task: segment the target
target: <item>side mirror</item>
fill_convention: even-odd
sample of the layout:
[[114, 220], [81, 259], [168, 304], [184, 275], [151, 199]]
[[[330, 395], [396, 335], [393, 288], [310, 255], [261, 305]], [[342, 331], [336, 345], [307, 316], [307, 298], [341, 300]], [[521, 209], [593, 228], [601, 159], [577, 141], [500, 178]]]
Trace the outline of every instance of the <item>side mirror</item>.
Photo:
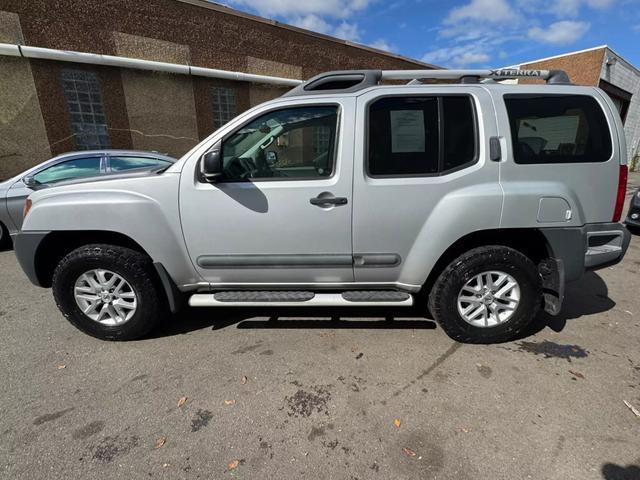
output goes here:
[[202, 156], [200, 163], [200, 172], [206, 181], [212, 183], [218, 180], [223, 175], [222, 166], [221, 142], [218, 142], [213, 148]]
[[31, 188], [33, 189], [37, 187], [38, 183], [32, 175], [27, 176], [23, 178], [23, 183], [24, 183], [26, 187]]

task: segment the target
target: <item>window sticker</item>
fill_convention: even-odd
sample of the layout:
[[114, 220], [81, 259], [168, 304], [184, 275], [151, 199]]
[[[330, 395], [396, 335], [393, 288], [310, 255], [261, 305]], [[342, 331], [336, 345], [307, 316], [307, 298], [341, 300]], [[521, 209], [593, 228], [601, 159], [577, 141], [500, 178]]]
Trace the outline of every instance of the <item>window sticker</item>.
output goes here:
[[423, 110], [391, 110], [390, 114], [392, 153], [423, 153], [426, 151], [425, 146], [425, 136], [424, 115]]

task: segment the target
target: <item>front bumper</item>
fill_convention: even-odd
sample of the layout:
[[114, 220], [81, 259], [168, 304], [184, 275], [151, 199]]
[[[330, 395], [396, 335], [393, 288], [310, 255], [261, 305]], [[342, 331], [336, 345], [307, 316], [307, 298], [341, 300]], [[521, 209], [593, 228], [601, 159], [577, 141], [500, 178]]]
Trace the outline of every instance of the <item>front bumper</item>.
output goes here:
[[23, 232], [21, 231], [14, 236], [14, 250], [19, 263], [29, 280], [36, 286], [43, 286], [38, 276], [36, 268], [36, 258], [38, 249], [44, 239], [50, 232], [48, 231], [29, 231]]

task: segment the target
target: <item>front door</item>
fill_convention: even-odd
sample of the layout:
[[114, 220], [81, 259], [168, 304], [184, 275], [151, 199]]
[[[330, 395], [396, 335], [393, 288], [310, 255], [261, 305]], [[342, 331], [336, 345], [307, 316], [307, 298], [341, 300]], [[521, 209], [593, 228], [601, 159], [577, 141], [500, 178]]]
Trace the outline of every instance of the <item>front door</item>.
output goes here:
[[350, 99], [325, 105], [303, 100], [299, 105], [282, 107], [266, 106], [245, 120], [239, 120], [210, 141], [212, 146], [222, 140], [223, 177], [215, 183], [207, 183], [197, 174], [200, 158], [189, 159], [182, 172], [180, 195], [180, 212], [187, 247], [195, 267], [202, 277], [214, 287], [232, 286], [236, 284], [271, 284], [298, 286], [309, 284], [339, 284], [353, 281], [351, 229], [352, 177], [353, 152], [351, 143], [343, 140], [353, 137], [354, 100]]

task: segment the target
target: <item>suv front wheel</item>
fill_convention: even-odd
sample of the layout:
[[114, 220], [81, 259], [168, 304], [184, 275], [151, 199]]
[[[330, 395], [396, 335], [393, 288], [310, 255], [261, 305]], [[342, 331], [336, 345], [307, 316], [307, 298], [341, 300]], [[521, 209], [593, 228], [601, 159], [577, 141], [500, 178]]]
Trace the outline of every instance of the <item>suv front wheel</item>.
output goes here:
[[497, 245], [475, 248], [457, 258], [446, 267], [435, 283], [429, 297], [429, 310], [448, 335], [455, 340], [467, 343], [488, 343], [508, 341], [528, 326], [538, 312], [541, 302], [541, 285], [536, 266], [527, 256], [512, 248]]
[[84, 246], [72, 251], [61, 260], [55, 270], [52, 283], [54, 298], [63, 315], [76, 327], [87, 334], [105, 340], [131, 340], [139, 338], [148, 333], [160, 320], [163, 312], [163, 299], [159, 294], [154, 268], [149, 257], [137, 251], [124, 247], [102, 244], [94, 244]]

